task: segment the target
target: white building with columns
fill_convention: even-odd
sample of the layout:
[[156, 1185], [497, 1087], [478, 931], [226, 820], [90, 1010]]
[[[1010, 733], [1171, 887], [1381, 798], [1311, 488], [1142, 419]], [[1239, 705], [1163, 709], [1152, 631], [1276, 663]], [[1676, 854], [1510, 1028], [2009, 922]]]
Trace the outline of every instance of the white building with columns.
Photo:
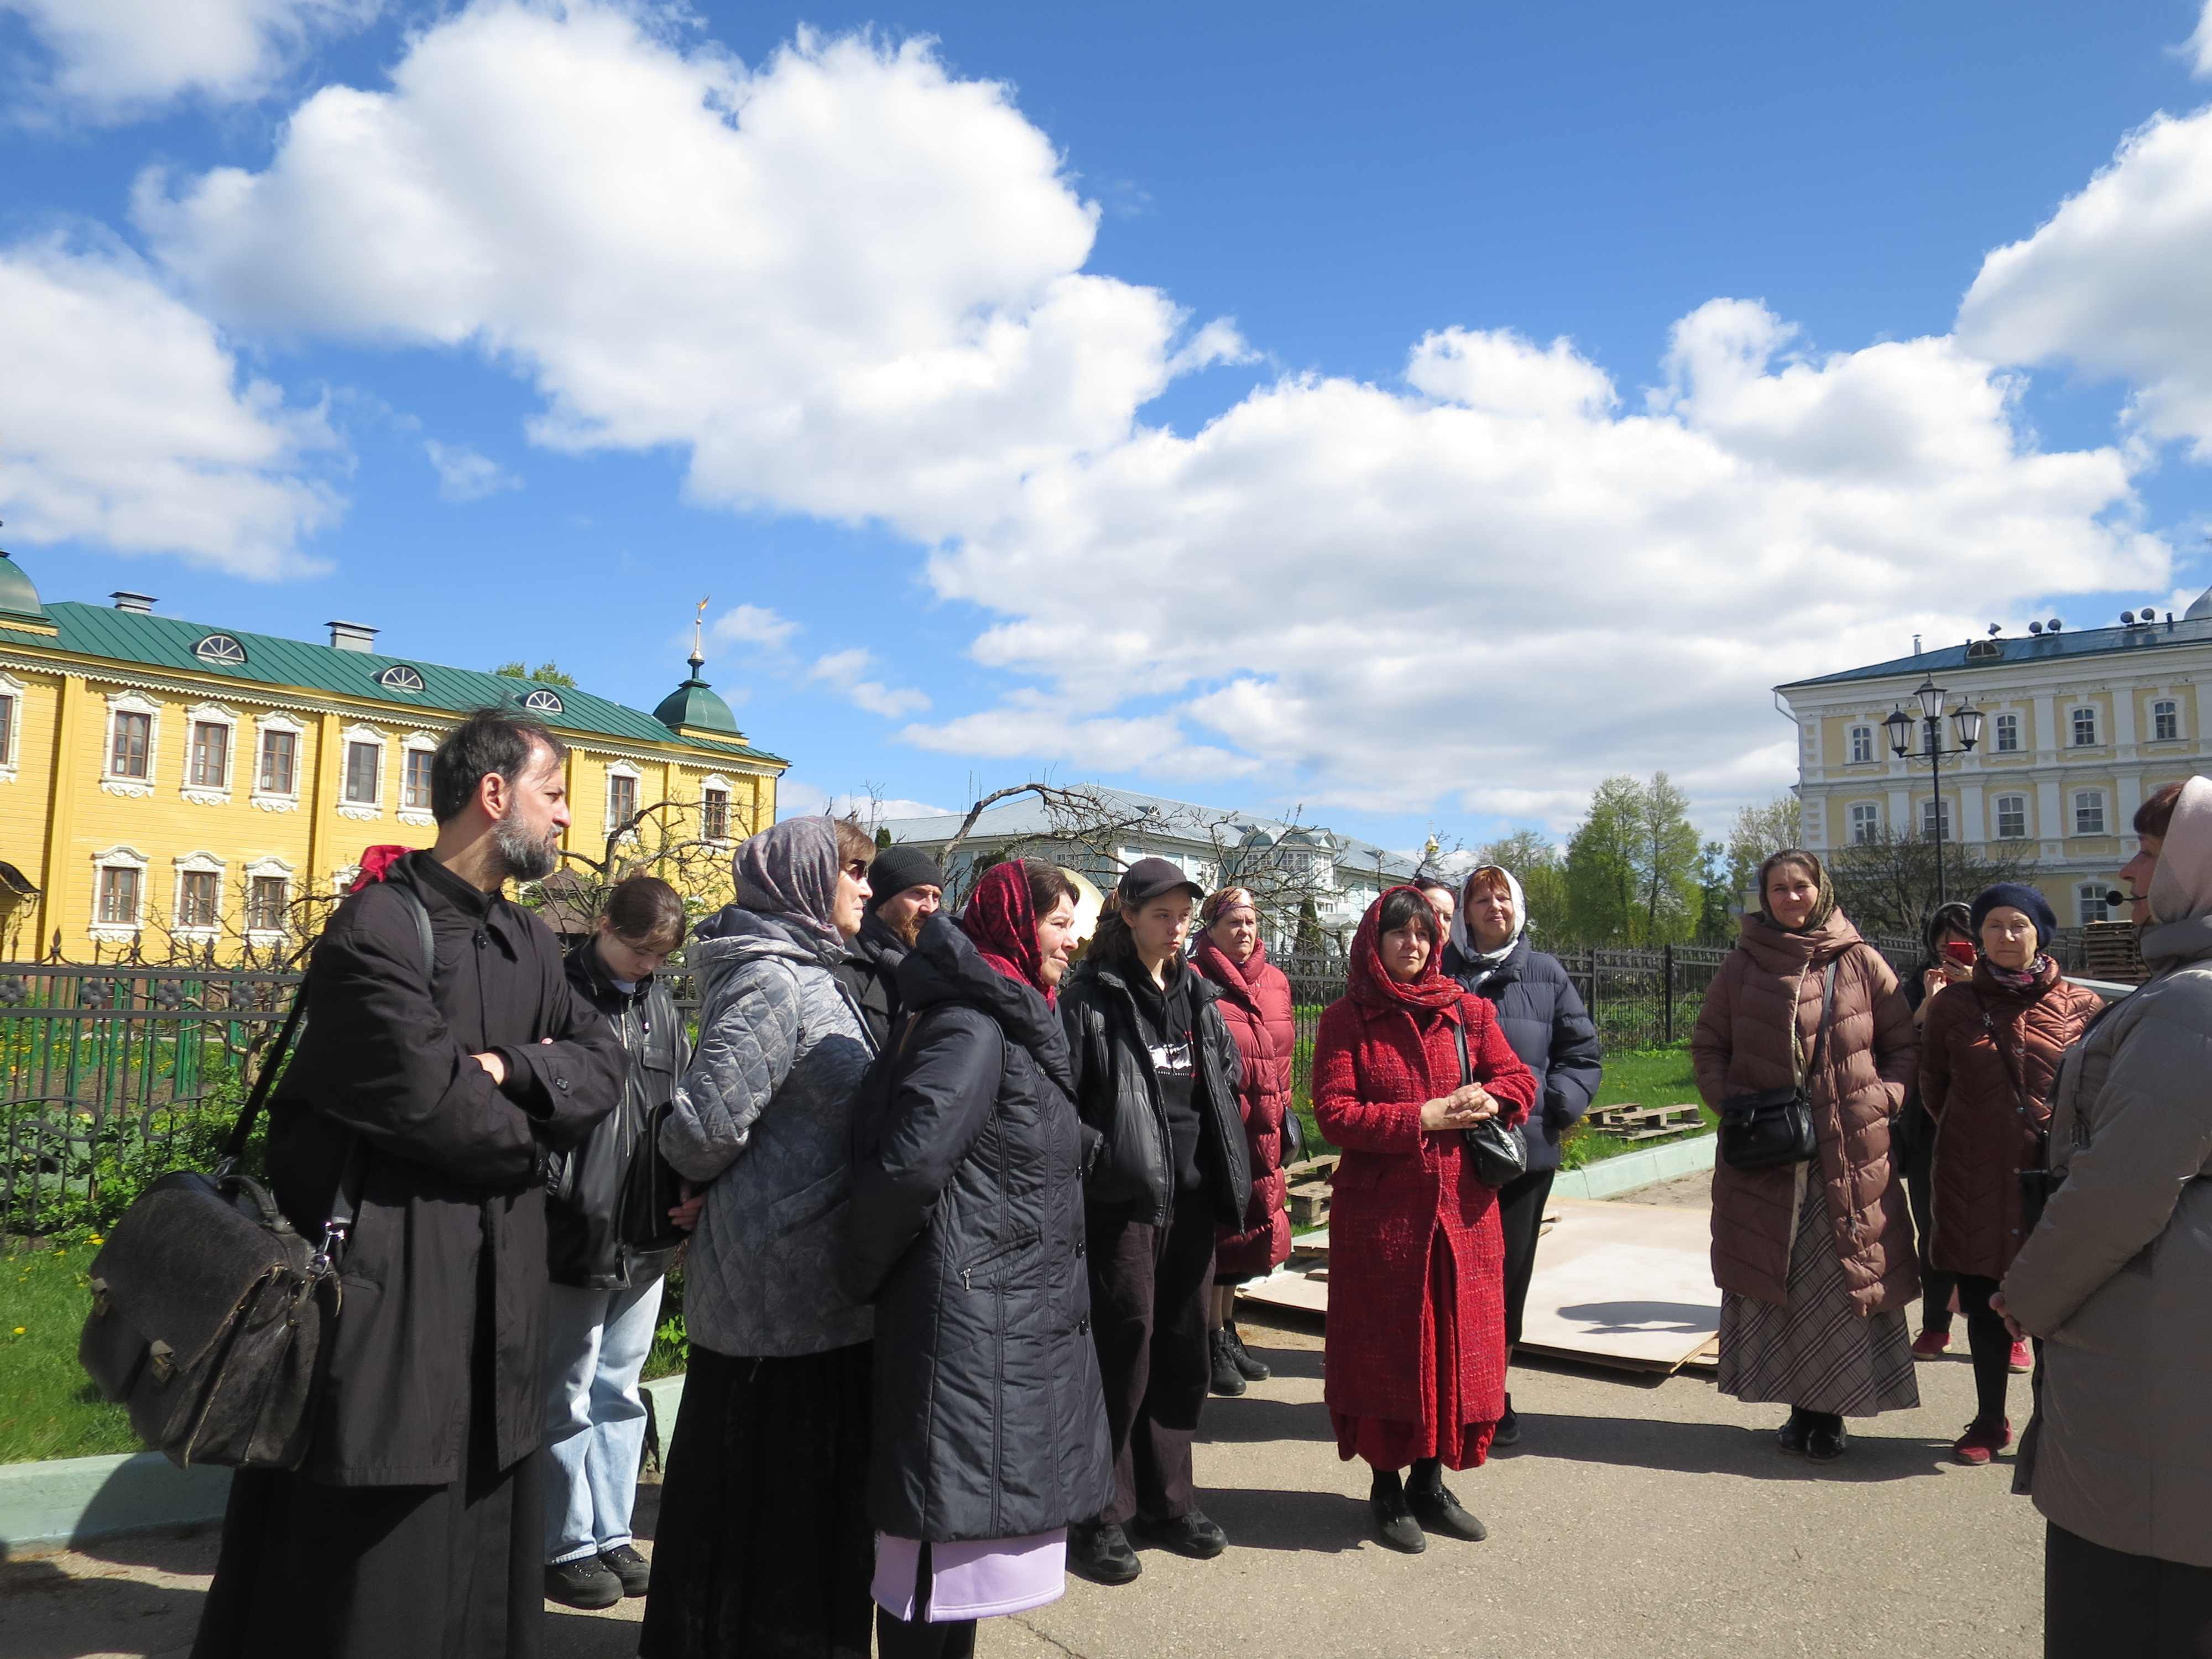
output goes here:
[[[2039, 623], [2026, 635], [2000, 635], [1777, 687], [1778, 702], [1797, 725], [1804, 844], [1815, 850], [1839, 848], [1890, 830], [1933, 833], [1941, 813], [1945, 836], [1976, 844], [2028, 842], [2038, 864], [2037, 881], [2066, 927], [2106, 919], [2106, 895], [2137, 845], [2130, 823], [2142, 800], [2165, 783], [2212, 769], [2212, 590], [2180, 617], [2127, 612], [2119, 625], [2076, 631]], [[1929, 678], [1948, 690], [1947, 708], [1967, 698], [1985, 715], [1978, 749], [1943, 762], [1940, 801], [1923, 758], [1915, 690]], [[1899, 705], [1914, 716], [1911, 757], [1894, 757], [1882, 721]], [[1956, 733], [1947, 718], [1943, 740], [1953, 745]]]

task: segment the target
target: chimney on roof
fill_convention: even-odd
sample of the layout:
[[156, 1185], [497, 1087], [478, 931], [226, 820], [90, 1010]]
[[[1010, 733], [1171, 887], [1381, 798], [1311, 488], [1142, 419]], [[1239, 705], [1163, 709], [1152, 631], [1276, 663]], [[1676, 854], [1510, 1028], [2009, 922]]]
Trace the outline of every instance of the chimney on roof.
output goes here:
[[127, 591], [116, 591], [110, 595], [115, 609], [133, 614], [150, 615], [155, 602], [154, 596]]
[[1922, 637], [1920, 634], [1916, 633], [1913, 636], [1912, 654], [1916, 655], [1922, 654], [1923, 650]]
[[373, 653], [376, 635], [380, 630], [376, 628], [355, 623], [332, 620], [326, 624], [330, 630], [330, 646], [336, 649], [365, 653]]

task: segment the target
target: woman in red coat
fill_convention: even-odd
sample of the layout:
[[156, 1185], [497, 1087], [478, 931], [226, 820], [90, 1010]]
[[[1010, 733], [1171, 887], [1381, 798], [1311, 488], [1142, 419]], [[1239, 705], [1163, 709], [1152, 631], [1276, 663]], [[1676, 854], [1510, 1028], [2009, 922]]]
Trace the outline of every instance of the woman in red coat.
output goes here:
[[[1315, 1049], [1316, 1115], [1323, 1135], [1344, 1150], [1332, 1198], [1325, 1393], [1343, 1460], [1364, 1457], [1375, 1469], [1370, 1500], [1382, 1543], [1412, 1553], [1425, 1548], [1424, 1528], [1478, 1541], [1486, 1532], [1442, 1484], [1442, 1471], [1480, 1466], [1504, 1407], [1503, 1241], [1494, 1192], [1462, 1152], [1462, 1131], [1493, 1116], [1516, 1126], [1534, 1105], [1535, 1081], [1499, 1030], [1490, 1004], [1441, 975], [1439, 930], [1433, 910], [1415, 887], [1387, 890], [1364, 917], [1350, 952], [1348, 994], [1325, 1010]], [[1458, 1038], [1463, 1032], [1469, 1068], [1463, 1070]]]
[[1252, 1191], [1242, 1228], [1218, 1227], [1212, 1308], [1212, 1389], [1221, 1395], [1243, 1395], [1247, 1381], [1267, 1380], [1272, 1371], [1245, 1351], [1235, 1322], [1234, 1291], [1239, 1283], [1264, 1276], [1290, 1256], [1291, 1229], [1286, 1212], [1287, 1180], [1283, 1170], [1284, 1122], [1290, 1106], [1295, 1031], [1291, 989], [1285, 975], [1269, 963], [1253, 894], [1243, 887], [1228, 887], [1212, 895], [1200, 909], [1203, 929], [1189, 957], [1192, 968], [1223, 992], [1217, 1003], [1243, 1060], [1237, 1101], [1250, 1155]]

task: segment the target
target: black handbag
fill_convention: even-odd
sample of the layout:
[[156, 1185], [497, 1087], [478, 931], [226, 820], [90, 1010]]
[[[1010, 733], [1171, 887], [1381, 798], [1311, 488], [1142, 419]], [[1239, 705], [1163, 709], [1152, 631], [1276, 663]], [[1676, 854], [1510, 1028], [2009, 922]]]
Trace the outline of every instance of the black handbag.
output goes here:
[[1280, 1134], [1279, 1160], [1280, 1167], [1288, 1169], [1306, 1159], [1308, 1149], [1303, 1121], [1293, 1105], [1286, 1103]]
[[[1501, 1188], [1527, 1172], [1527, 1147], [1519, 1132], [1494, 1117], [1461, 1131], [1464, 1152], [1473, 1160], [1478, 1178], [1492, 1188]], [[1454, 1034], [1459, 1058], [1462, 1086], [1474, 1080], [1464, 1024], [1454, 1023]]]
[[1732, 1168], [1749, 1171], [1789, 1166], [1810, 1161], [1817, 1150], [1811, 1108], [1811, 1092], [1820, 1071], [1832, 1018], [1838, 961], [1832, 961], [1826, 970], [1821, 1014], [1814, 1045], [1802, 1080], [1790, 1086], [1731, 1096], [1723, 1103], [1717, 1152], [1722, 1161]]
[[[295, 1469], [306, 1456], [313, 1422], [313, 1399], [340, 1314], [339, 1266], [358, 1206], [365, 1152], [357, 1136], [350, 1145], [331, 1211], [319, 1241], [312, 1242], [290, 1226], [264, 1186], [237, 1171], [252, 1128], [295, 1038], [307, 999], [304, 982], [213, 1171], [173, 1170], [146, 1188], [114, 1225], [89, 1269], [93, 1304], [80, 1340], [79, 1361], [106, 1401], [126, 1404], [134, 1431], [180, 1467], [204, 1464], [252, 1469]], [[395, 887], [413, 908], [428, 974], [434, 963], [429, 920], [416, 895]]]

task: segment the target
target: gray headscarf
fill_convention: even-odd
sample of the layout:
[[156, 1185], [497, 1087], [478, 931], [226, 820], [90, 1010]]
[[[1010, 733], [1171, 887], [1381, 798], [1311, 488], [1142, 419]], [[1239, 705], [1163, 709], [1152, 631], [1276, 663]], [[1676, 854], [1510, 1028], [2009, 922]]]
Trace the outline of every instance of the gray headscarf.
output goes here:
[[743, 843], [732, 860], [737, 902], [747, 910], [786, 917], [830, 945], [842, 949], [845, 940], [833, 917], [840, 868], [836, 833], [828, 817], [812, 816], [781, 822], [754, 834]]

